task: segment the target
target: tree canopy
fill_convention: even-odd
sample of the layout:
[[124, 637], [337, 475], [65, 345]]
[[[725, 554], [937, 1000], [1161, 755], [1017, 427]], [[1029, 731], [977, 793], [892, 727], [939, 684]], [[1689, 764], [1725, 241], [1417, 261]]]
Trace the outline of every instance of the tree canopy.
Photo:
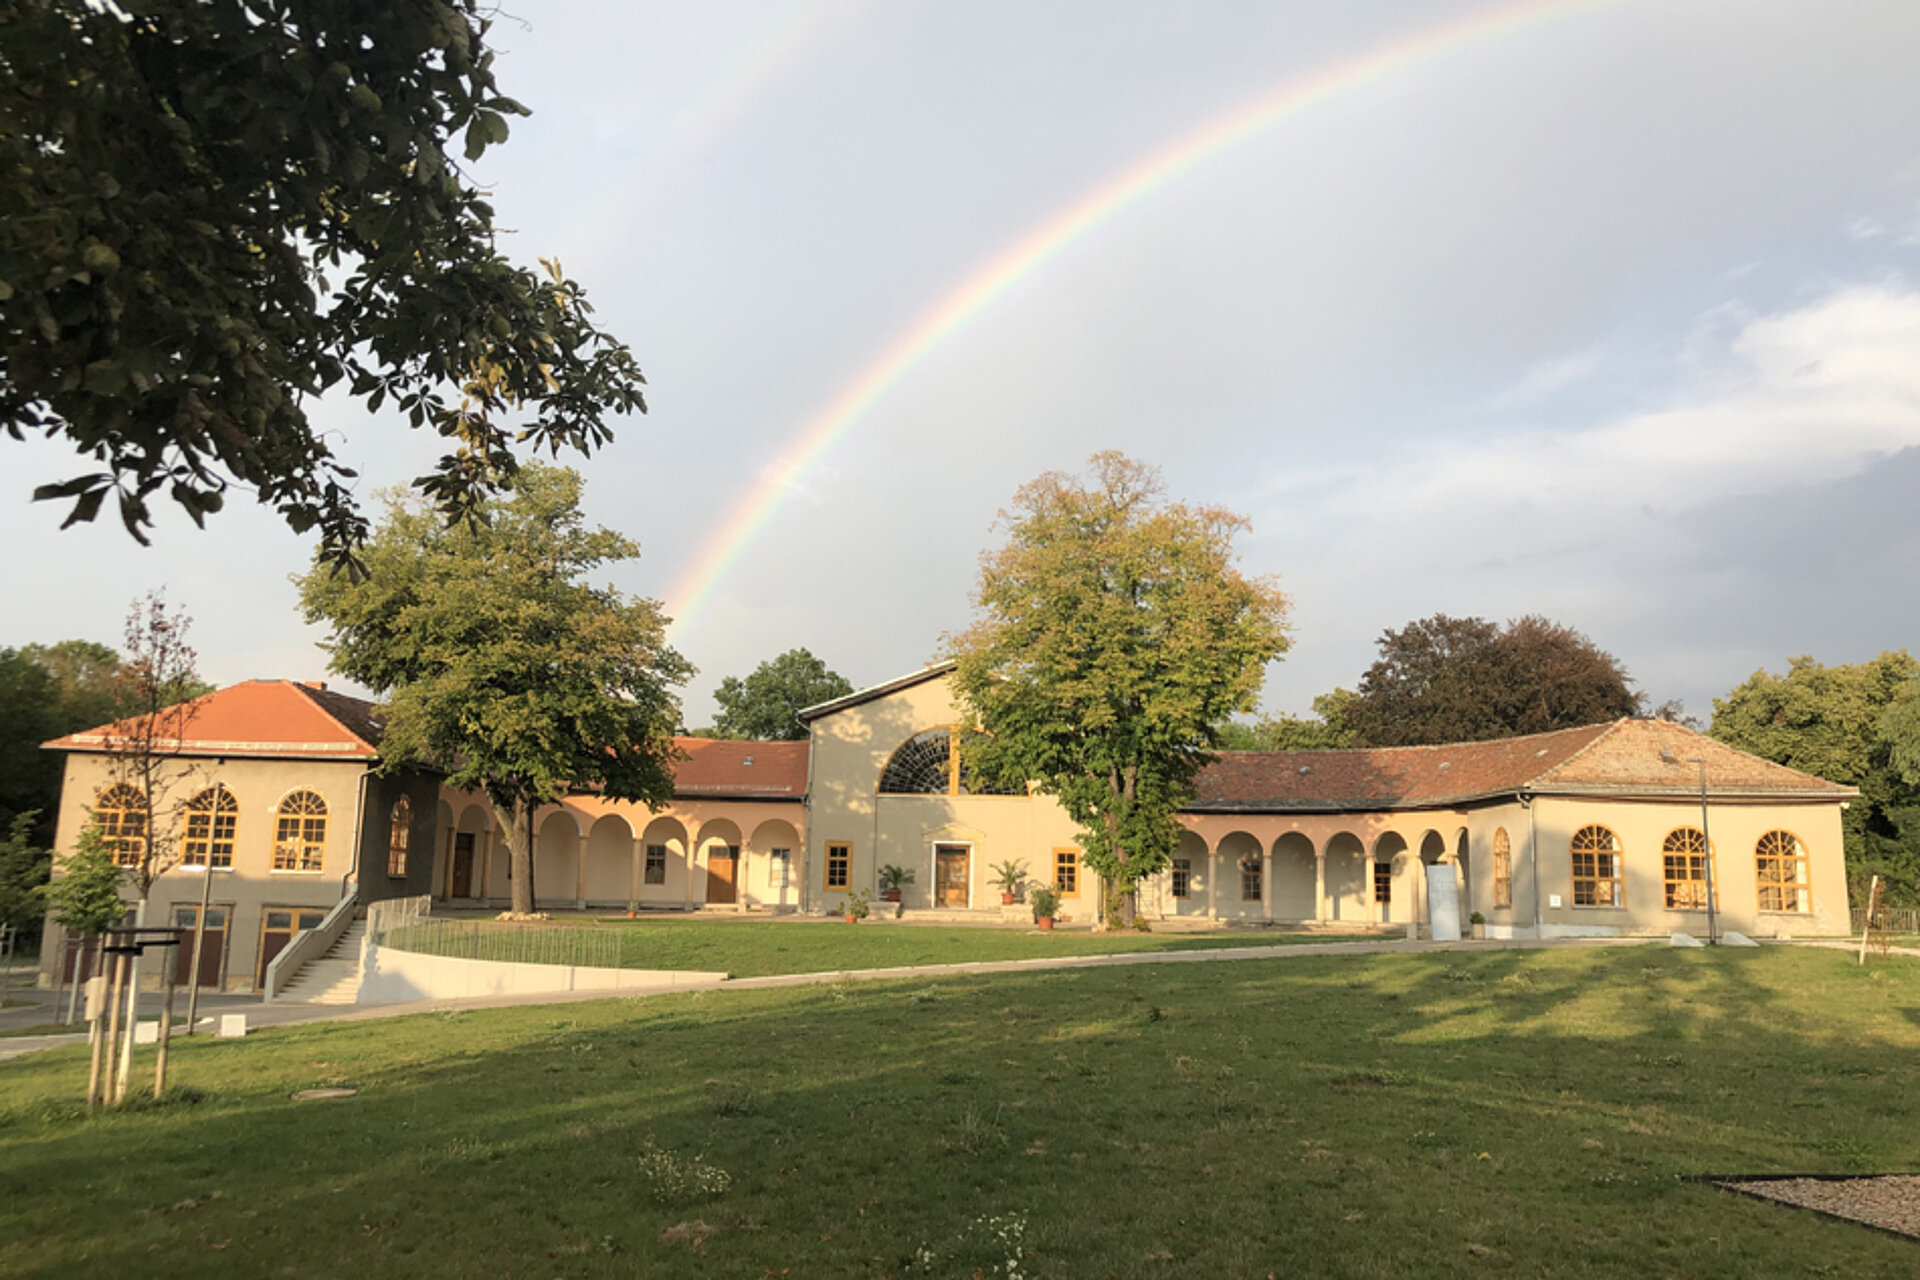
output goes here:
[[485, 789], [510, 825], [513, 910], [531, 912], [533, 813], [577, 786], [596, 788], [609, 798], [660, 805], [672, 796], [678, 706], [673, 690], [692, 670], [665, 641], [666, 620], [657, 601], [632, 598], [588, 580], [603, 567], [638, 557], [638, 546], [615, 531], [588, 527], [579, 508], [582, 480], [571, 470], [535, 464], [520, 469], [505, 497], [484, 502], [479, 523], [449, 526], [418, 496], [389, 493], [384, 518], [364, 549], [370, 576], [362, 581], [332, 570], [321, 553], [298, 585], [306, 619], [328, 625], [332, 668], [380, 694], [384, 721], [380, 766], [384, 771], [421, 766], [443, 770], [451, 787]]
[[1621, 663], [1578, 631], [1538, 616], [1527, 616], [1500, 626], [1478, 617], [1457, 618], [1439, 614], [1382, 633], [1379, 659], [1368, 668], [1344, 714], [1356, 746], [1393, 746], [1493, 739], [1596, 723], [1642, 713], [1644, 703]]
[[296, 531], [318, 528], [324, 557], [349, 564], [367, 529], [345, 469], [307, 415], [311, 398], [338, 387], [373, 411], [388, 403], [447, 439], [448, 451], [418, 486], [451, 516], [468, 515], [516, 470], [515, 446], [588, 451], [610, 439], [609, 417], [645, 407], [640, 372], [628, 349], [594, 327], [582, 290], [549, 261], [537, 275], [497, 252], [492, 208], [454, 157], [477, 160], [527, 108], [498, 92], [480, 0], [372, 3], [367, 0], [149, 0], [134, 6], [78, 0], [15, 0], [0, 23], [0, 430], [65, 438], [91, 469], [37, 489], [36, 498], [72, 500], [69, 522], [91, 520], [110, 496], [128, 532], [144, 542], [156, 494], [169, 498], [199, 524], [236, 488], [275, 508]]
[[1260, 751], [1319, 750], [1340, 749], [1352, 745], [1353, 733], [1346, 720], [1346, 708], [1356, 695], [1350, 690], [1337, 688], [1312, 700], [1314, 715], [1309, 717], [1281, 716], [1263, 716], [1251, 724], [1230, 720], [1218, 727], [1216, 745], [1222, 750]]
[[725, 677], [713, 695], [720, 709], [713, 726], [714, 736], [753, 740], [797, 740], [807, 737], [807, 729], [796, 716], [801, 709], [853, 693], [853, 685], [804, 648], [793, 649], [762, 663], [745, 678]]
[[1247, 521], [1221, 508], [1169, 503], [1157, 470], [1110, 451], [1094, 456], [1085, 478], [1049, 472], [1023, 488], [1001, 520], [1008, 542], [983, 557], [973, 626], [949, 640], [957, 687], [988, 737], [979, 756], [982, 769], [1004, 783], [1032, 779], [1079, 823], [1084, 861], [1109, 884], [1111, 920], [1129, 920], [1138, 882], [1168, 866], [1180, 832], [1174, 815], [1192, 796], [1195, 776], [1212, 758], [1216, 725], [1253, 705], [1267, 664], [1287, 651], [1287, 599], [1273, 582], [1240, 573], [1232, 543]]
[[1850, 877], [1858, 889], [1876, 871], [1886, 877], [1893, 901], [1920, 904], [1920, 776], [1914, 731], [1920, 724], [1920, 663], [1903, 650], [1884, 652], [1866, 663], [1826, 666], [1809, 656], [1792, 658], [1784, 675], [1759, 670], [1722, 698], [1715, 699], [1710, 735], [1730, 745], [1795, 769], [1859, 788], [1862, 796], [1841, 814]]

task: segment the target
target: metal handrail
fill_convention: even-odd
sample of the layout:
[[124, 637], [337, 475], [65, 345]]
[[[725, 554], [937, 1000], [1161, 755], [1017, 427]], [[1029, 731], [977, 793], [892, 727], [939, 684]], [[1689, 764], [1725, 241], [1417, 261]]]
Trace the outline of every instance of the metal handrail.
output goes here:
[[267, 966], [263, 984], [264, 1001], [271, 1004], [291, 981], [295, 974], [311, 960], [324, 955], [350, 927], [357, 902], [357, 893], [343, 882], [343, 895], [317, 926], [297, 932]]

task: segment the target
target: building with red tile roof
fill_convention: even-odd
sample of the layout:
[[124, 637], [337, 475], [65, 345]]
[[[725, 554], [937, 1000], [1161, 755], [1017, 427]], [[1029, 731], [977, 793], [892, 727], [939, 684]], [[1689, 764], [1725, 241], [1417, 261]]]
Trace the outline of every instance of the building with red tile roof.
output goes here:
[[[1171, 868], [1141, 886], [1141, 906], [1149, 917], [1345, 928], [1395, 923], [1451, 934], [1477, 914], [1494, 937], [1707, 932], [1710, 900], [1715, 923], [1759, 936], [1847, 933], [1849, 916], [1839, 814], [1857, 792], [1735, 750], [1678, 724], [1632, 719], [1497, 741], [1402, 748], [1223, 754], [1198, 777], [1196, 796], [1179, 817], [1185, 831]], [[915, 870], [908, 906], [974, 909], [993, 903], [992, 868], [1010, 859], [1063, 890], [1068, 915], [1096, 915], [1099, 900], [1079, 862], [1075, 826], [1047, 796], [969, 794], [964, 780], [965, 718], [944, 662], [803, 711], [813, 744], [804, 881], [808, 904], [828, 911], [847, 892], [872, 886], [879, 867], [890, 864]]]

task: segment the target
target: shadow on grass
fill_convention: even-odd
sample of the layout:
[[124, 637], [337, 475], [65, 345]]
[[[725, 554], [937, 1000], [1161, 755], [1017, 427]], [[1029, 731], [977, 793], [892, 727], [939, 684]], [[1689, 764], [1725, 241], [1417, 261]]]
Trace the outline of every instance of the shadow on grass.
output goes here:
[[[0, 1166], [1, 1259], [11, 1274], [473, 1274], [620, 1275], [903, 1274], [919, 1249], [947, 1259], [937, 1274], [971, 1274], [1019, 1215], [1030, 1275], [1477, 1275], [1493, 1264], [1529, 1275], [1898, 1274], [1911, 1246], [1720, 1196], [1678, 1180], [1699, 1170], [1838, 1171], [1920, 1165], [1913, 1000], [1920, 994], [1920, 965], [1857, 971], [1825, 953], [1632, 949], [1304, 958], [692, 995], [293, 1029], [178, 1052], [176, 1077], [210, 1091], [201, 1107], [77, 1122], [40, 1113], [74, 1084], [78, 1054], [0, 1066], [8, 1104]], [[334, 1083], [362, 1090], [339, 1103], [292, 1103], [293, 1090]], [[728, 1177], [717, 1193], [660, 1171], [705, 1165]]]

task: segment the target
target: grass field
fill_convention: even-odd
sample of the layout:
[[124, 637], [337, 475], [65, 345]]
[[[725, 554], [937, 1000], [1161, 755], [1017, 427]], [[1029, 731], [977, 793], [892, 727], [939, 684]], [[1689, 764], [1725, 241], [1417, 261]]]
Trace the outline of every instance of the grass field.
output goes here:
[[[0, 1276], [616, 1276], [839, 1277], [1913, 1276], [1920, 1246], [1680, 1181], [1692, 1173], [1920, 1169], [1920, 963], [1898, 959], [1863, 970], [1827, 950], [1681, 951], [1652, 947], [1432, 955], [1329, 956], [727, 992], [282, 1029], [237, 1042], [175, 1042], [176, 1079], [205, 1098], [88, 1119], [75, 1110], [85, 1059], [69, 1049], [0, 1065]], [[292, 1102], [293, 1090], [334, 1083], [361, 1090], [344, 1102]]]
[[[535, 933], [549, 935], [551, 955], [565, 953], [565, 935], [616, 935], [619, 967], [723, 972], [738, 977], [1061, 956], [1287, 945], [1354, 940], [1354, 936], [1246, 930], [1217, 933], [1165, 933], [1062, 930], [1043, 932], [1031, 929], [811, 921], [648, 919], [603, 918], [588, 926], [557, 923], [537, 929], [476, 919], [470, 924], [506, 945]], [[464, 928], [454, 928], [447, 940], [457, 943], [463, 940]], [[1404, 927], [1386, 929], [1384, 936], [1404, 936]], [[404, 931], [396, 939], [396, 945], [411, 946]], [[480, 956], [494, 958], [483, 943]]]

